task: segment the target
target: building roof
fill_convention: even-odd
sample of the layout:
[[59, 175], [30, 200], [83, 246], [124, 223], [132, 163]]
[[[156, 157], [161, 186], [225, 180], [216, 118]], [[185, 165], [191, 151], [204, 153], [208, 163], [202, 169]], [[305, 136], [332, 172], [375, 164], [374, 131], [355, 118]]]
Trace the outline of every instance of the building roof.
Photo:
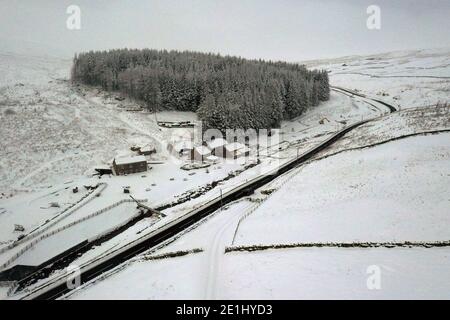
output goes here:
[[211, 151], [208, 147], [204, 146], [199, 146], [195, 147], [195, 150], [198, 154], [203, 155], [208, 155], [212, 152]]
[[227, 143], [227, 141], [222, 138], [217, 138], [213, 140], [212, 140], [207, 143], [209, 148], [212, 149], [214, 149], [218, 147], [222, 147], [226, 145]]
[[227, 144], [225, 147], [227, 151], [232, 152], [237, 151], [246, 147], [244, 144], [237, 142], [232, 142], [234, 143]]
[[151, 152], [155, 150], [155, 147], [151, 146], [152, 145], [149, 145], [145, 146], [141, 148], [140, 149], [141, 152]]
[[211, 156], [206, 157], [206, 160], [211, 161], [213, 162], [218, 160], [220, 158], [218, 157], [213, 155], [209, 155]]
[[193, 149], [194, 147], [194, 145], [192, 141], [188, 140], [182, 140], [184, 141], [179, 141], [172, 143], [173, 150], [174, 150], [177, 152], [179, 152], [185, 149]]
[[244, 154], [248, 152], [250, 152], [250, 148], [249, 148], [246, 146], [244, 146], [244, 147], [237, 150], [236, 153], [239, 155]]
[[131, 157], [123, 157], [115, 159], [114, 160], [115, 164], [118, 165], [131, 164], [143, 162], [147, 162], [145, 156], [135, 156]]

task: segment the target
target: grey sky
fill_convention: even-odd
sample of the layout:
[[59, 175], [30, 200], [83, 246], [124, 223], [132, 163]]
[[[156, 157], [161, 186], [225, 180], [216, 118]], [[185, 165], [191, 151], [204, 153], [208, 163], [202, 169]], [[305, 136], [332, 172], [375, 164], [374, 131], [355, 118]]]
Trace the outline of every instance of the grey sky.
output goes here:
[[[121, 47], [147, 47], [159, 49], [172, 49], [216, 52], [253, 58], [294, 61], [310, 59], [408, 49], [450, 47], [450, 0], [272, 0], [222, 0], [183, 0], [177, 1], [127, 0], [0, 0], [0, 49], [13, 50], [20, 47], [30, 50], [34, 48], [55, 55], [70, 55], [80, 51]], [[71, 31], [66, 28], [66, 9], [71, 3], [81, 7], [81, 30]], [[375, 4], [381, 7], [381, 30], [370, 30], [366, 28], [367, 6]]]

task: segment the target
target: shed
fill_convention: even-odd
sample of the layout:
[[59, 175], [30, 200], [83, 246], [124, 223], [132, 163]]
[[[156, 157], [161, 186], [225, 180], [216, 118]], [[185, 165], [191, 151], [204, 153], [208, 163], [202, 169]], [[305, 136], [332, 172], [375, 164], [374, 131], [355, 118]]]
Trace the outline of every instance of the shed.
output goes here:
[[112, 169], [110, 167], [106, 166], [99, 166], [95, 168], [95, 171], [99, 174], [101, 175], [106, 174], [112, 174]]
[[210, 163], [214, 163], [213, 164], [217, 162], [218, 162], [219, 159], [220, 158], [214, 155], [209, 155], [211, 156], [206, 157], [206, 161]]
[[250, 154], [250, 150], [248, 147], [241, 143], [237, 142], [232, 142], [234, 143], [227, 144], [225, 147], [226, 157], [232, 159], [236, 159], [244, 156], [248, 156]]
[[187, 153], [191, 154], [193, 149], [194, 149], [194, 145], [192, 141], [188, 140], [181, 140], [183, 141], [172, 142], [168, 144], [167, 148], [169, 152], [177, 156], [181, 156], [185, 153]]
[[146, 146], [139, 148], [138, 152], [140, 156], [141, 155], [150, 155], [157, 152], [154, 146], [150, 145], [146, 145]]
[[114, 159], [113, 164], [114, 171], [116, 175], [132, 174], [133, 173], [143, 172], [147, 171], [147, 161], [145, 157], [146, 156], [136, 156], [134, 157], [127, 157]]
[[225, 157], [226, 154], [225, 149], [226, 144], [227, 146], [227, 142], [225, 139], [221, 138], [216, 138], [207, 142], [207, 145], [211, 151], [211, 154], [217, 156], [221, 157]]
[[208, 147], [204, 146], [196, 146], [191, 152], [191, 160], [200, 161], [202, 162], [206, 160], [207, 157], [211, 156], [211, 151]]

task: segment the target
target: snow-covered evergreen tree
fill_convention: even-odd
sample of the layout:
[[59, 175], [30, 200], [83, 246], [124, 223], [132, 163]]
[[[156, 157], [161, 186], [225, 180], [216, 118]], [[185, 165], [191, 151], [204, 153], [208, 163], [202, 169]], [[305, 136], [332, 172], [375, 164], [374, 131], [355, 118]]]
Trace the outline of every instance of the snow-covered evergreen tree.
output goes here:
[[91, 85], [98, 85], [107, 90], [117, 90], [135, 99], [143, 101], [150, 110], [172, 110], [195, 111], [204, 123], [204, 128], [218, 128], [267, 129], [279, 125], [281, 120], [294, 118], [302, 114], [307, 108], [329, 99], [330, 90], [327, 71], [308, 70], [302, 65], [279, 62], [267, 62], [260, 60], [248, 60], [241, 58], [191, 52], [119, 49], [115, 50], [82, 53], [75, 56], [71, 73], [73, 81]]

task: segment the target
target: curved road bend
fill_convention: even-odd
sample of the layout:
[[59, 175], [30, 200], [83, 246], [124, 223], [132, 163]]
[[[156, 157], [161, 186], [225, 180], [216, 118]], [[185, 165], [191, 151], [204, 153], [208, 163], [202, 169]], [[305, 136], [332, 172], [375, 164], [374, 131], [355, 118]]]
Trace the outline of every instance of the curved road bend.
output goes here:
[[365, 95], [357, 92], [353, 90], [348, 89], [336, 86], [330, 86], [330, 88], [338, 92], [341, 91], [363, 98], [374, 101], [387, 107], [391, 113], [398, 111], [397, 108], [381, 100], [376, 99], [368, 97]]

